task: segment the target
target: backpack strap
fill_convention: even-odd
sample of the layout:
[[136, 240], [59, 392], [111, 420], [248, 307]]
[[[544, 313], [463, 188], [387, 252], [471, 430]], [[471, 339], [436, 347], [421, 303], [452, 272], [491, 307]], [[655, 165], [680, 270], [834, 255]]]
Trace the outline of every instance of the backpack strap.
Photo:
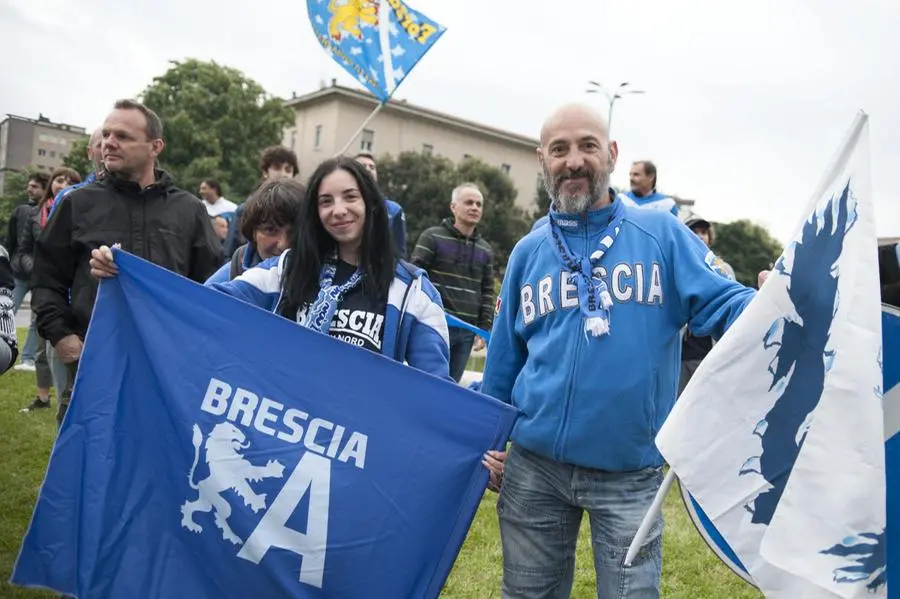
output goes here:
[[247, 245], [241, 245], [234, 253], [231, 260], [230, 272], [230, 276], [229, 280], [233, 280], [242, 274], [242, 264], [244, 253], [246, 249]]

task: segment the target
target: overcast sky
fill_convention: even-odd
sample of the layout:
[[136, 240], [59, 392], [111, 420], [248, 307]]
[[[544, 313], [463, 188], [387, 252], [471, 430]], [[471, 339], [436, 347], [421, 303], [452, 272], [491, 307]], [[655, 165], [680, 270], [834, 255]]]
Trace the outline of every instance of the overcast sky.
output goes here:
[[[411, 5], [449, 29], [404, 82], [394, 97], [536, 138], [543, 118], [560, 103], [585, 99], [605, 110], [605, 99], [584, 94], [589, 79], [614, 87], [624, 80], [647, 92], [617, 102], [611, 130], [621, 152], [613, 183], [626, 185], [629, 162], [646, 157], [658, 163], [660, 190], [696, 200], [698, 213], [721, 222], [745, 217], [764, 225], [783, 241], [793, 232], [815, 186], [858, 110], [869, 113], [872, 174], [880, 235], [900, 235], [900, 200], [890, 172], [900, 164], [900, 40], [896, 33], [900, 4], [889, 0], [759, 0], [749, 3], [690, 0], [566, 0], [553, 3], [504, 0], [414, 0]], [[286, 0], [223, 3], [210, 0], [78, 0], [0, 0], [0, 112], [35, 117], [39, 112], [52, 119], [93, 128], [101, 123], [114, 98], [136, 95], [174, 59], [212, 59], [241, 70], [275, 95], [305, 94], [334, 77], [347, 86], [356, 82], [325, 55], [309, 28], [305, 2]]]

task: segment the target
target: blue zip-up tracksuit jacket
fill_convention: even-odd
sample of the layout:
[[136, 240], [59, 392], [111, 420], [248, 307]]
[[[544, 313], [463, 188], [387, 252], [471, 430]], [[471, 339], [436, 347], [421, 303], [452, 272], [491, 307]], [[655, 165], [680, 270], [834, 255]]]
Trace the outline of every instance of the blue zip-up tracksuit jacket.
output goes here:
[[[398, 262], [389, 292], [383, 332], [382, 355], [441, 378], [452, 381], [449, 372], [449, 336], [447, 323], [440, 296], [429, 280], [425, 271], [407, 263]], [[273, 257], [248, 270], [234, 280], [222, 282], [207, 282], [206, 286], [210, 287], [268, 311], [275, 313], [281, 298], [283, 273], [288, 250], [278, 257]]]
[[[687, 323], [696, 336], [721, 336], [755, 295], [755, 291], [723, 277], [707, 266], [712, 254], [690, 230], [666, 212], [625, 206], [621, 232], [601, 263], [601, 274], [613, 298], [609, 336], [593, 337], [585, 334], [576, 288], [560, 264], [547, 226], [531, 232], [515, 246], [508, 262], [487, 355], [481, 392], [516, 406], [522, 411], [512, 434], [513, 443], [556, 461], [609, 471], [631, 471], [664, 463], [653, 441], [674, 404], [680, 375], [681, 329]], [[580, 216], [551, 212], [573, 253], [584, 255], [596, 250], [612, 211], [612, 205]]]

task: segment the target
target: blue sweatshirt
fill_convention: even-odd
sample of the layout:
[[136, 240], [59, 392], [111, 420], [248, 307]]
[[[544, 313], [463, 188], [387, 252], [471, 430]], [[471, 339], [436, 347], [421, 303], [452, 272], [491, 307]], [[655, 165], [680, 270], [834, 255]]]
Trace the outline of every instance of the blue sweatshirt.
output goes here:
[[670, 197], [655, 191], [646, 196], [638, 196], [632, 191], [627, 191], [619, 193], [619, 197], [628, 205], [630, 200], [634, 205], [641, 208], [658, 210], [671, 212], [674, 216], [678, 217], [678, 206], [674, 199]]
[[406, 240], [406, 223], [405, 214], [400, 204], [392, 200], [385, 198], [385, 202], [388, 210], [389, 223], [391, 231], [397, 250], [397, 256], [402, 259], [406, 259], [407, 255]]
[[[449, 332], [440, 296], [428, 279], [425, 271], [407, 263], [398, 262], [389, 292], [383, 331], [382, 355], [444, 379], [452, 381], [449, 372]], [[268, 311], [276, 312], [281, 297], [284, 260], [290, 253], [290, 249], [278, 257], [273, 257], [246, 271], [234, 280], [222, 282], [207, 282], [205, 285]]]
[[[631, 471], [664, 463], [653, 440], [675, 402], [680, 373], [681, 329], [687, 323], [696, 336], [721, 336], [755, 295], [755, 291], [719, 275], [710, 267], [712, 254], [690, 230], [666, 212], [625, 206], [621, 232], [601, 262], [601, 273], [613, 299], [608, 336], [586, 338], [576, 287], [560, 264], [546, 225], [528, 234], [515, 247], [508, 262], [487, 355], [481, 391], [522, 410], [512, 435], [513, 443], [556, 461], [610, 471]], [[612, 205], [580, 216], [551, 212], [573, 253], [583, 255], [594, 252], [609, 220]]]

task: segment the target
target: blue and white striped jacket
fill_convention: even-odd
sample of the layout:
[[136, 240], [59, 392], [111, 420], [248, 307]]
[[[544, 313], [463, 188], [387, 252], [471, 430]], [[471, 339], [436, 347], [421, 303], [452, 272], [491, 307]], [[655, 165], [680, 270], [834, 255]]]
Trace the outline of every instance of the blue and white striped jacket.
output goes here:
[[[452, 380], [449, 374], [449, 332], [440, 295], [429, 280], [425, 271], [405, 262], [398, 262], [393, 282], [390, 287], [385, 317], [384, 334], [381, 354], [443, 379]], [[276, 312], [282, 296], [282, 281], [288, 250], [279, 257], [273, 257], [246, 271], [234, 280], [223, 282], [206, 282], [207, 286], [271, 312]]]

